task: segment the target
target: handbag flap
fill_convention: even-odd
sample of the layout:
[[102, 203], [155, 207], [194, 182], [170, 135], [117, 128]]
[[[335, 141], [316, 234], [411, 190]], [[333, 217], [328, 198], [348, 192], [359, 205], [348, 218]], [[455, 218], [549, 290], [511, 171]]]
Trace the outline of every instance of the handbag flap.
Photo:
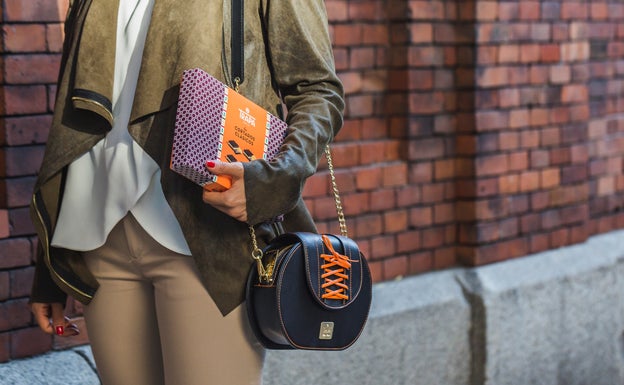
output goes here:
[[310, 233], [296, 233], [301, 242], [305, 258], [306, 276], [311, 294], [320, 305], [328, 309], [340, 309], [346, 307], [356, 299], [362, 286], [362, 268], [361, 255], [357, 244], [349, 238], [335, 235], [322, 235]]

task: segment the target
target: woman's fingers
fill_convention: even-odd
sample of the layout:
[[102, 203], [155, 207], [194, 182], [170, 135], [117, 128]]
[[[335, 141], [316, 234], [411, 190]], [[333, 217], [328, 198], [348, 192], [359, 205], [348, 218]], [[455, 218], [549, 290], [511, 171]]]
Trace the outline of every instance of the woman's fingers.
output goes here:
[[69, 318], [64, 316], [64, 309], [62, 303], [31, 303], [31, 309], [40, 328], [45, 332], [49, 334], [55, 334], [59, 336], [67, 337], [80, 334], [78, 326], [70, 322]]
[[244, 181], [244, 169], [242, 163], [238, 162], [232, 163], [228, 163], [217, 161], [209, 161], [206, 165], [210, 172], [216, 175], [229, 175], [232, 179], [232, 184], [231, 188], [223, 192], [213, 192], [204, 190], [202, 198], [205, 203], [209, 204], [228, 215], [244, 223], [247, 219], [245, 190]]
[[49, 334], [54, 334], [54, 329], [50, 321], [51, 309], [51, 304], [43, 303], [31, 303], [31, 310], [35, 318], [35, 319], [42, 331]]

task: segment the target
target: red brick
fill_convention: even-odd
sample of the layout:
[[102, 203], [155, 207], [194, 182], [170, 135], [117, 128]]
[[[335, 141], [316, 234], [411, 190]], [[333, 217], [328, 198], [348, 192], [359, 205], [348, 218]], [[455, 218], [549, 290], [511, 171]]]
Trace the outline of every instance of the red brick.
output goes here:
[[506, 128], [509, 124], [509, 116], [508, 112], [504, 111], [480, 111], [476, 113], [476, 124], [479, 131], [485, 131], [496, 130]]
[[6, 301], [6, 300], [10, 298], [10, 278], [9, 271], [4, 271], [0, 272], [0, 302]]
[[431, 1], [420, 1], [409, 1], [409, 14], [412, 19], [420, 20], [443, 19], [444, 17], [444, 2], [435, 0]]
[[27, 304], [28, 300], [26, 299], [21, 299], [19, 300], [13, 300], [0, 303], [0, 331], [5, 331], [29, 325], [31, 320], [31, 313]]
[[46, 50], [46, 30], [44, 25], [36, 24], [12, 24], [8, 25], [4, 25], [2, 28], [4, 39], [4, 51], [9, 53], [16, 52], [41, 52]]
[[[520, 146], [523, 148], [535, 148], [539, 146], [539, 130], [525, 130], [520, 133]], [[533, 125], [533, 112], [536, 110], [532, 110], [531, 115], [532, 115], [531, 120], [531, 125]]]
[[587, 87], [584, 85], [568, 85], [563, 87], [562, 86], [561, 97], [561, 102], [566, 103], [585, 102], [589, 99]]
[[540, 184], [543, 189], [551, 188], [559, 185], [560, 181], [560, 168], [550, 168], [540, 171]]
[[429, 93], [425, 94], [419, 93], [411, 93], [409, 96], [409, 109], [411, 113], [420, 114], [433, 114], [442, 112], [444, 109], [444, 94], [440, 92], [434, 92], [433, 94]]
[[382, 162], [391, 160], [386, 157], [386, 141], [368, 141], [366, 142], [360, 142], [359, 145], [360, 159], [360, 163], [364, 165]]
[[417, 207], [415, 208], [411, 208], [409, 212], [409, 225], [417, 228], [422, 227], [426, 227], [430, 226], [433, 222], [433, 212], [432, 207]]
[[[370, 211], [370, 196], [368, 192], [362, 193], [356, 193], [342, 194], [342, 199], [344, 210], [345, 215], [349, 216], [353, 216], [362, 214]], [[331, 213], [328, 218], [336, 218], [336, 213], [335, 204], [333, 204], [332, 210], [328, 209]], [[320, 201], [325, 203], [325, 200]], [[332, 203], [335, 203], [332, 199]]]
[[517, 20], [520, 14], [519, 9], [519, 2], [498, 2], [499, 14], [499, 19], [503, 21]]
[[7, 210], [0, 210], [0, 239], [1, 239], [9, 237], [10, 233], [9, 217], [8, 212]]
[[381, 282], [384, 278], [383, 273], [383, 261], [370, 261], [369, 266], [373, 283]]
[[374, 237], [371, 241], [371, 250], [369, 258], [372, 260], [376, 260], [383, 259], [395, 256], [397, 252], [396, 249], [396, 239], [395, 235], [386, 235], [382, 236], [378, 236]]
[[560, 49], [560, 55], [562, 60], [569, 62], [580, 61], [588, 59], [590, 51], [588, 42], [575, 42], [573, 43], [565, 43], [561, 44]]
[[34, 274], [34, 267], [28, 267], [26, 268], [16, 269], [10, 271], [11, 283], [10, 290], [10, 294], [11, 298], [29, 297], [31, 290], [31, 284], [33, 280]]
[[363, 190], [374, 190], [382, 186], [382, 171], [380, 167], [374, 166], [376, 167], [370, 167], [358, 170], [356, 173], [356, 185], [358, 189]]
[[355, 231], [356, 237], [364, 237], [377, 235], [382, 234], [383, 223], [381, 215], [366, 215], [355, 218]]
[[414, 140], [410, 141], [408, 151], [408, 158], [411, 160], [415, 160], [434, 159], [442, 157], [445, 155], [445, 144], [443, 139], [439, 138], [431, 138], [429, 139]]
[[429, 251], [425, 251], [408, 255], [409, 262], [408, 273], [411, 274], [416, 274], [425, 272], [431, 270], [433, 267], [432, 253]]
[[390, 42], [388, 30], [388, 26], [385, 24], [376, 24], [368, 25], [366, 24], [362, 26], [362, 44], [386, 45]]
[[14, 237], [16, 236], [31, 235], [35, 233], [35, 230], [31, 220], [29, 208], [21, 208], [9, 210], [10, 235]]
[[11, 348], [11, 358], [22, 358], [40, 354], [49, 351], [52, 346], [52, 337], [44, 333], [37, 327], [33, 327], [12, 331], [10, 344]]
[[30, 265], [32, 257], [31, 245], [28, 239], [24, 238], [12, 238], [0, 240], [0, 269], [5, 269], [26, 266]]
[[455, 247], [447, 247], [445, 248], [438, 248], [434, 250], [434, 260], [433, 264], [435, 269], [444, 269], [449, 268], [455, 265], [457, 261], [456, 260], [456, 251]]
[[407, 164], [403, 163], [395, 164], [383, 167], [382, 174], [383, 186], [385, 187], [402, 186], [407, 184]]
[[406, 207], [414, 205], [421, 201], [421, 194], [420, 187], [414, 184], [410, 184], [412, 185], [405, 186], [396, 190], [397, 197], [396, 201], [397, 207]]
[[588, 17], [588, 5], [583, 2], [562, 2], [561, 7], [561, 19], [566, 20], [576, 19], [583, 20]]
[[[370, 192], [370, 207], [371, 211], [379, 211], [388, 210], [397, 207], [403, 207], [401, 206], [397, 206], [397, 202], [394, 189], [384, 189], [382, 190], [378, 189]], [[413, 189], [417, 194], [418, 190]]]
[[423, 241], [421, 241], [422, 234], [420, 230], [414, 230], [401, 233], [397, 235], [397, 253], [402, 253], [416, 251], [423, 245]]
[[476, 10], [477, 20], [482, 21], [492, 21], [497, 19], [498, 15], [498, 3], [495, 1], [478, 1], [476, 6]]
[[9, 145], [43, 144], [47, 141], [49, 130], [52, 120], [50, 115], [40, 115], [36, 116], [12, 117], [5, 118], [6, 142]]
[[384, 279], [389, 280], [399, 278], [407, 274], [408, 268], [408, 260], [406, 256], [400, 256], [398, 257], [391, 258], [383, 261], [384, 267]]
[[590, 11], [591, 19], [596, 20], [604, 20], [609, 18], [609, 9], [606, 3], [599, 2], [595, 2], [590, 4]]
[[47, 91], [45, 86], [40, 85], [8, 86], [4, 86], [4, 97], [5, 105], [0, 107], [4, 107], [4, 113], [8, 115], [29, 114], [48, 113], [47, 98]]
[[525, 171], [520, 174], [520, 188], [521, 192], [534, 191], [540, 188], [540, 176], [539, 172], [535, 171]]
[[379, 20], [384, 14], [383, 10], [379, 4], [375, 2], [348, 2], [348, 16], [350, 20]]
[[407, 57], [409, 66], [414, 67], [422, 67], [439, 66], [444, 63], [444, 49], [441, 47], [433, 47], [427, 46], [421, 47], [409, 46], [408, 49], [408, 55]]
[[[365, 118], [360, 120], [361, 124], [361, 139], [388, 139], [388, 121], [384, 118], [372, 117], [370, 118]], [[400, 143], [396, 140], [392, 142]]]
[[551, 67], [550, 72], [550, 81], [555, 84], [565, 84], [570, 82], [571, 78], [571, 70], [569, 66], [565, 65], [560, 65]]
[[359, 72], [341, 72], [339, 76], [343, 84], [344, 90], [346, 95], [347, 95], [359, 92], [362, 90], [362, 74]]
[[410, 42], [415, 44], [422, 43], [428, 43], [433, 41], [433, 25], [430, 23], [416, 23], [409, 26], [410, 38]]
[[52, 83], [57, 80], [58, 73], [58, 69], [60, 62], [60, 55], [56, 54], [31, 54], [25, 55], [10, 55], [6, 56], [4, 61], [6, 74], [5, 79], [8, 84], [25, 84]]
[[498, 189], [501, 194], [514, 194], [518, 192], [520, 187], [520, 179], [518, 174], [509, 174], [505, 175], [499, 176]]
[[508, 160], [506, 155], [489, 155], [487, 156], [478, 156], [476, 160], [476, 170], [480, 176], [485, 176], [501, 174], [505, 173], [508, 169]]
[[[36, 174], [39, 169], [41, 162], [43, 158], [44, 148], [43, 146], [25, 146], [21, 147], [10, 147], [0, 151], [0, 153], [4, 152], [4, 156], [6, 164], [5, 176], [15, 176], [32, 175]], [[0, 175], [2, 175], [2, 170], [0, 170]]]
[[312, 197], [325, 196], [329, 192], [329, 188], [328, 175], [325, 173], [318, 173], [308, 178], [305, 185], [303, 192], [303, 197], [307, 198]]
[[435, 227], [433, 228], [427, 228], [422, 231], [422, 247], [426, 249], [437, 248], [445, 244], [445, 227]]
[[520, 19], [525, 20], [539, 20], [541, 12], [540, 1], [533, 1], [525, 0], [519, 3], [519, 15]]
[[420, 163], [411, 164], [409, 172], [409, 183], [412, 184], [421, 183], [425, 183], [433, 181], [433, 170], [431, 162], [418, 162]]
[[487, 88], [500, 86], [507, 85], [509, 81], [509, 68], [505, 67], [491, 67], [479, 71], [477, 78], [477, 82], [479, 86]]
[[349, 60], [350, 68], [355, 70], [359, 69], [370, 68], [374, 67], [375, 59], [375, 52], [374, 48], [368, 47], [353, 47], [350, 53]]
[[394, 233], [406, 230], [408, 226], [408, 211], [401, 209], [403, 210], [388, 211], [383, 214], [384, 226], [384, 234]]
[[[493, 45], [479, 45], [476, 49], [477, 63], [482, 65], [495, 64], [497, 63], [500, 56], [500, 51], [501, 47]], [[468, 71], [474, 72], [472, 69], [468, 70], [467, 68], [463, 70]]]
[[344, 25], [340, 24], [334, 26], [334, 44], [338, 46], [347, 46], [347, 47], [362, 44], [362, 25], [358, 23], [356, 24], [348, 24]]
[[441, 224], [450, 223], [454, 221], [454, 205], [450, 203], [444, 203], [442, 204], [436, 204], [434, 207], [434, 224]]
[[421, 197], [422, 203], [432, 203], [439, 202], [444, 199], [445, 185], [442, 183], [435, 183], [422, 186], [422, 193]]
[[21, 0], [4, 0], [4, 8], [5, 22], [41, 21], [43, 22], [48, 21], [56, 22], [63, 21], [67, 12], [68, 2], [64, 1], [33, 0], [26, 2]]
[[535, 23], [531, 25], [531, 40], [538, 42], [547, 42], [551, 40], [551, 28], [550, 24], [546, 23]]
[[0, 333], [0, 363], [6, 362], [10, 360], [10, 333], [6, 332], [8, 333]]
[[501, 45], [498, 49], [498, 53], [497, 62], [505, 64], [510, 63], [515, 63], [519, 61], [520, 57], [520, 46], [513, 44], [507, 44]]
[[520, 46], [520, 62], [525, 63], [536, 63], [540, 61], [541, 46], [537, 44], [524, 44]]
[[339, 21], [344, 21], [348, 20], [348, 11], [347, 2], [344, 0], [326, 0], [325, 3], [326, 8], [329, 22], [331, 23]]

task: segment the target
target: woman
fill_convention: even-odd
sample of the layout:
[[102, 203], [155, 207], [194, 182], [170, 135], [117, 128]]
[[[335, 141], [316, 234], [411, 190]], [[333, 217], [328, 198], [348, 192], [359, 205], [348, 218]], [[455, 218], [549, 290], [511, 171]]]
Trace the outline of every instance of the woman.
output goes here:
[[283, 215], [283, 227], [288, 231], [312, 231], [316, 230], [300, 196], [305, 179], [314, 173], [325, 146], [342, 125], [343, 89], [335, 73], [323, 0], [247, 0], [244, 5], [244, 79], [239, 92], [275, 114], [282, 100], [288, 111], [289, 132], [276, 160], [228, 164], [206, 159], [210, 172], [232, 176], [233, 187], [224, 193], [208, 192], [168, 169], [179, 82], [183, 70], [199, 67], [232, 86], [231, 0], [71, 0], [65, 27], [65, 41], [52, 127], [31, 204], [31, 213], [41, 242], [30, 307], [43, 331], [69, 337], [80, 331], [62, 316], [67, 293], [85, 304], [85, 318], [99, 374], [104, 384], [259, 384], [263, 352], [250, 337], [242, 307], [245, 277], [252, 263], [248, 223], [266, 240], [276, 235], [270, 221]]

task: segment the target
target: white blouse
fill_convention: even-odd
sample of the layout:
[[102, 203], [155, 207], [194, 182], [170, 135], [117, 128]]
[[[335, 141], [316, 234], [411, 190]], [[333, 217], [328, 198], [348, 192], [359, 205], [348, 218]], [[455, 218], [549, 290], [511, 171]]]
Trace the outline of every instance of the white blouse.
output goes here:
[[154, 0], [123, 0], [119, 2], [113, 94], [113, 111], [114, 123], [111, 131], [88, 152], [75, 160], [69, 166], [61, 208], [51, 245], [81, 251], [93, 250], [103, 245], [112, 228], [130, 211], [149, 235], [165, 247], [175, 252], [187, 255], [191, 254], [175, 216], [165, 199], [160, 181], [161, 172], [157, 164], [129, 135], [128, 125], [137, 84], [143, 51]]

